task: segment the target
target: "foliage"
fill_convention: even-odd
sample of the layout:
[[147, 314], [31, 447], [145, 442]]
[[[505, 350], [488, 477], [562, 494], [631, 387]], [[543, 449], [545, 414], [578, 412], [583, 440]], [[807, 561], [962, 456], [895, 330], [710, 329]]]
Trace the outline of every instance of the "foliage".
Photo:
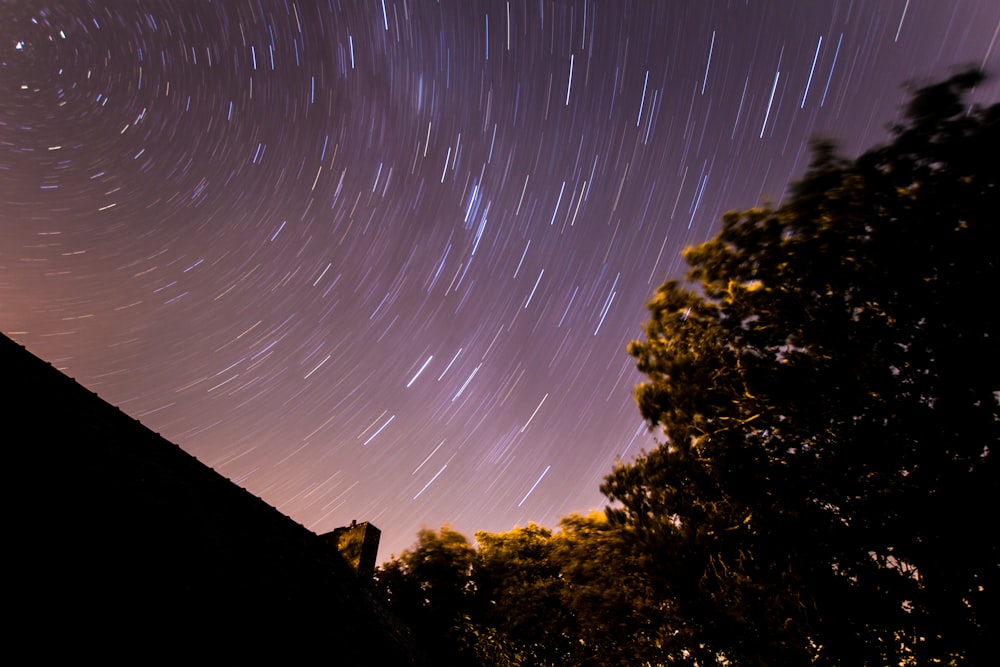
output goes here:
[[617, 505], [610, 514], [641, 541], [647, 570], [662, 598], [676, 605], [681, 619], [666, 651], [678, 659], [737, 664], [984, 664], [989, 620], [997, 616], [998, 542], [995, 531], [978, 514], [998, 496], [995, 449], [1000, 425], [996, 314], [1000, 132], [1000, 106], [969, 108], [962, 95], [983, 79], [979, 72], [966, 72], [916, 92], [890, 142], [849, 161], [836, 156], [830, 144], [817, 144], [811, 169], [780, 207], [728, 213], [718, 236], [685, 252], [691, 286], [667, 281], [650, 301], [646, 337], [628, 347], [647, 379], [635, 392], [643, 418], [663, 432], [662, 446], [613, 471], [601, 489]]
[[605, 513], [592, 513], [584, 516], [574, 514], [562, 519], [552, 550], [552, 559], [557, 563], [563, 582], [562, 603], [572, 614], [573, 651], [562, 664], [585, 665], [662, 665], [663, 647], [673, 629], [681, 621], [673, 616], [674, 608], [658, 597], [648, 581], [636, 543], [623, 527], [609, 522]]
[[475, 572], [476, 585], [484, 621], [487, 625], [499, 628], [519, 646], [532, 665], [561, 664], [560, 659], [567, 651], [568, 627], [571, 621], [561, 600], [564, 585], [557, 565], [552, 558], [552, 531], [532, 524], [503, 533], [476, 532], [477, 549]]
[[[665, 629], [663, 605], [654, 601], [631, 541], [625, 538], [620, 527], [610, 523], [602, 513], [564, 518], [557, 533], [533, 524], [502, 533], [478, 532], [470, 568], [465, 538], [444, 527], [441, 532], [421, 531], [416, 547], [384, 565], [378, 574], [378, 582], [396, 613], [412, 627], [436, 663], [517, 666], [658, 664], [660, 635]], [[414, 590], [430, 591], [462, 589], [462, 595], [424, 596], [414, 606]], [[417, 566], [425, 562], [452, 563], [432, 570]], [[427, 623], [432, 616], [440, 622]]]
[[375, 577], [376, 586], [390, 602], [393, 611], [413, 630], [417, 637], [425, 640], [425, 649], [432, 649], [436, 656], [451, 665], [478, 664], [471, 661], [465, 648], [470, 642], [468, 636], [476, 630], [463, 621], [472, 600], [472, 567], [475, 553], [465, 536], [444, 525], [439, 531], [420, 530], [415, 547], [377, 569]]

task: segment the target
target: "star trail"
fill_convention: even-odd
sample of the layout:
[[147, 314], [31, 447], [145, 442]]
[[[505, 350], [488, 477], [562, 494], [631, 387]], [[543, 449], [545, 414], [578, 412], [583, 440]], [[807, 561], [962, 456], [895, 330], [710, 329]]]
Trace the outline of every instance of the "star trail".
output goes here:
[[[971, 64], [998, 75], [1000, 4], [994, 0], [774, 1], [568, 1], [292, 0], [0, 3], [0, 328], [32, 351], [308, 528], [322, 533], [358, 518], [382, 529], [381, 560], [411, 544], [420, 526], [501, 531], [532, 521], [552, 526], [566, 513], [604, 507], [599, 485], [614, 463], [655, 445], [631, 399], [639, 377], [624, 347], [641, 333], [645, 302], [662, 281], [684, 275], [678, 251], [711, 237], [724, 210], [780, 202], [788, 185], [808, 166], [810, 137], [833, 137], [849, 156], [885, 139], [906, 98], [905, 82], [925, 83]], [[973, 97], [995, 102], [999, 86], [990, 78]]]

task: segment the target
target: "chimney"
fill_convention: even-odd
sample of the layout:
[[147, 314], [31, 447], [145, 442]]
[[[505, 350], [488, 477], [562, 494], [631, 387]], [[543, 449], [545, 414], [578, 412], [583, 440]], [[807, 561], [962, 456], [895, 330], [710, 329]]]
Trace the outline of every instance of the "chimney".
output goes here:
[[371, 580], [374, 574], [381, 531], [373, 525], [367, 522], [359, 523], [353, 519], [349, 527], [341, 527], [320, 536], [323, 541], [336, 549], [340, 554], [356, 572], [359, 578], [364, 581]]

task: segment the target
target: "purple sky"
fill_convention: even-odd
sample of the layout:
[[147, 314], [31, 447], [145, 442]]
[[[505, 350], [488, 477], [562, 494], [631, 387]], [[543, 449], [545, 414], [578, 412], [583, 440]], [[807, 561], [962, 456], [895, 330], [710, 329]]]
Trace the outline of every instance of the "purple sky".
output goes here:
[[[653, 444], [631, 399], [639, 378], [624, 346], [641, 334], [645, 302], [660, 282], [683, 275], [677, 252], [712, 235], [722, 211], [780, 200], [789, 181], [804, 172], [811, 135], [833, 136], [850, 155], [883, 140], [906, 98], [902, 83], [942, 78], [963, 64], [1000, 71], [1000, 4], [996, 0], [543, 2], [401, 1], [27, 2], [0, 4], [0, 330], [316, 533], [363, 519], [383, 529], [381, 560], [411, 544], [419, 527], [501, 531], [532, 521], [552, 526], [566, 513], [604, 507], [599, 485], [618, 457], [628, 459]], [[978, 100], [996, 102], [1000, 87], [992, 80], [975, 92]]]

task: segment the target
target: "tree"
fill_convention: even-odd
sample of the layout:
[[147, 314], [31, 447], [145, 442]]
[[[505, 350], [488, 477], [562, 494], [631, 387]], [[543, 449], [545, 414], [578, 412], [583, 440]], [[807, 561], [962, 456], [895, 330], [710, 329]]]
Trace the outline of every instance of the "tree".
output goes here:
[[551, 626], [545, 620], [543, 588], [537, 582], [548, 578], [546, 553], [551, 532], [533, 525], [501, 534], [477, 533], [477, 539], [482, 540], [477, 551], [464, 536], [446, 525], [438, 531], [422, 529], [415, 545], [383, 565], [376, 571], [376, 584], [394, 613], [408, 625], [434, 664], [507, 666], [514, 667], [530, 664], [548, 664], [538, 656], [552, 652], [537, 640], [545, 634], [540, 628]]
[[385, 597], [392, 611], [412, 629], [418, 641], [435, 663], [465, 665], [477, 664], [468, 645], [473, 642], [468, 637], [476, 632], [467, 621], [474, 590], [472, 570], [475, 553], [465, 536], [445, 525], [438, 531], [424, 529], [419, 531], [416, 545], [377, 569], [375, 576], [376, 587]]
[[683, 622], [674, 616], [674, 607], [658, 596], [648, 580], [634, 540], [630, 539], [628, 528], [610, 522], [604, 513], [594, 512], [584, 516], [573, 514], [561, 519], [559, 532], [554, 535], [550, 558], [557, 568], [562, 582], [561, 603], [571, 618], [572, 651], [561, 664], [601, 666], [660, 665], [664, 657], [663, 646], [669, 642], [673, 629]]
[[477, 532], [475, 549], [459, 534], [445, 527], [439, 532], [421, 531], [416, 545], [380, 568], [376, 578], [395, 613], [408, 623], [434, 663], [502, 666], [537, 665], [622, 666], [640, 664], [661, 664], [663, 637], [671, 608], [656, 597], [645, 576], [633, 542], [625, 538], [623, 528], [608, 521], [604, 514], [597, 513], [586, 516], [572, 515], [563, 519], [557, 532], [532, 524], [500, 533]]
[[476, 533], [477, 553], [474, 576], [484, 625], [497, 628], [517, 646], [526, 659], [526, 665], [560, 665], [572, 646], [572, 620], [561, 600], [565, 584], [552, 557], [552, 530], [530, 523], [503, 533], [490, 533], [482, 531]]
[[1000, 546], [995, 528], [979, 514], [997, 500], [996, 446], [1000, 429], [1000, 377], [997, 372], [998, 212], [1000, 208], [1000, 106], [969, 107], [962, 96], [984, 78], [971, 70], [915, 91], [891, 142], [846, 161], [827, 143], [817, 143], [809, 170], [780, 207], [727, 213], [717, 237], [686, 251], [689, 286], [673, 280], [661, 286], [650, 303], [644, 339], [628, 346], [646, 380], [635, 389], [641, 415], [664, 436], [658, 448], [616, 468], [601, 488], [614, 504], [608, 513], [638, 536], [647, 552], [646, 567], [660, 592], [685, 618], [668, 650], [679, 659], [736, 664], [986, 664], [986, 644], [997, 610]]

